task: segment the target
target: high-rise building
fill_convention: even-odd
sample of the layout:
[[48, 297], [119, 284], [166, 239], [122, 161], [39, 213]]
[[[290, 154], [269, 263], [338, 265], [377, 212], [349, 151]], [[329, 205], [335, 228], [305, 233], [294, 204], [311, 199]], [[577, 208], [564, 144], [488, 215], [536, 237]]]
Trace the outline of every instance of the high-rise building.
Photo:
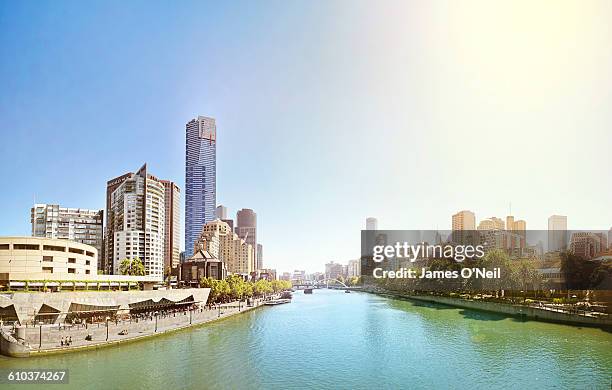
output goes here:
[[37, 237], [43, 237], [55, 239], [63, 239], [77, 242], [93, 246], [98, 250], [98, 255], [103, 254], [103, 210], [91, 210], [87, 209], [62, 207], [56, 204], [36, 204], [31, 209], [31, 214], [32, 236]]
[[360, 265], [361, 261], [360, 259], [356, 259], [354, 260], [349, 260], [347, 269], [348, 267], [347, 275], [349, 278], [352, 277], [357, 277], [361, 276], [361, 269]]
[[231, 231], [233, 232], [235, 231], [234, 226], [234, 220], [232, 219], [222, 219], [223, 222], [227, 223], [230, 227]]
[[214, 118], [199, 116], [186, 124], [186, 174], [185, 197], [185, 250], [191, 251], [205, 224], [215, 219], [216, 196], [216, 126]]
[[591, 259], [601, 252], [602, 252], [602, 244], [601, 237], [595, 233], [589, 232], [576, 232], [572, 234], [570, 244], [570, 251], [577, 256], [587, 260]]
[[180, 190], [178, 186], [171, 181], [165, 180], [160, 180], [164, 186], [165, 197], [165, 227], [164, 250], [164, 272], [177, 268], [180, 263], [180, 242], [181, 238], [180, 223]]
[[[244, 240], [246, 243], [251, 245], [254, 249], [257, 248], [257, 214], [251, 209], [242, 209], [237, 212], [236, 223], [236, 232], [240, 238]], [[255, 259], [254, 270], [263, 268], [262, 265], [255, 255]]]
[[258, 243], [256, 247], [257, 248], [256, 253], [256, 257], [257, 261], [260, 266], [260, 267], [256, 269], [261, 270], [263, 269], [263, 245]]
[[220, 205], [216, 207], [215, 216], [215, 218], [223, 220], [226, 220], [227, 218], [227, 207], [223, 206], [224, 205]]
[[371, 230], [378, 230], [378, 222], [376, 218], [372, 217], [368, 217], [367, 219], [366, 217], [366, 230], [370, 231]]
[[135, 173], [128, 173], [107, 182], [106, 262], [103, 269], [110, 274], [119, 274], [119, 268], [122, 260], [139, 258], [144, 264], [146, 274], [163, 279], [164, 265], [165, 211], [165, 187], [161, 180], [147, 173], [146, 163]]
[[475, 230], [476, 228], [475, 219], [475, 215], [472, 211], [466, 210], [462, 210], [452, 216], [452, 231], [471, 230]]
[[247, 275], [254, 271], [254, 262], [255, 252], [253, 247], [240, 238], [236, 233], [232, 232], [228, 224], [218, 219], [208, 223], [204, 226], [200, 235], [194, 245], [193, 251], [196, 252], [200, 250], [206, 251], [223, 262], [230, 273]]
[[548, 218], [548, 252], [559, 251], [563, 251], [567, 249], [567, 216], [553, 215]]
[[505, 229], [505, 225], [503, 220], [499, 218], [495, 217], [490, 217], [490, 218], [482, 220], [479, 224], [477, 230], [482, 230], [480, 231], [489, 230], [503, 230]]

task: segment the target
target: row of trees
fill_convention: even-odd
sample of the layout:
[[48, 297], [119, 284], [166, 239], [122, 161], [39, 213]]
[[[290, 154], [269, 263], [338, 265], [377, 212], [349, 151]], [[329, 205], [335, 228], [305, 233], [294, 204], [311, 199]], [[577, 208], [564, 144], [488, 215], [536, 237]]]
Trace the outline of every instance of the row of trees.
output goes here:
[[263, 296], [270, 293], [277, 293], [282, 291], [291, 289], [292, 285], [289, 281], [278, 280], [270, 281], [263, 279], [258, 280], [254, 282], [246, 281], [239, 275], [232, 275], [223, 280], [219, 280], [212, 278], [201, 278], [199, 283], [201, 288], [211, 288], [209, 296], [208, 303], [219, 302], [225, 302], [258, 296]]
[[612, 265], [599, 262], [588, 261], [577, 257], [570, 253], [565, 253], [561, 255], [560, 272], [561, 277], [565, 282], [565, 286], [560, 286], [547, 278], [535, 268], [533, 261], [523, 259], [513, 260], [504, 252], [500, 250], [494, 250], [487, 253], [482, 259], [474, 260], [469, 260], [459, 263], [451, 259], [430, 259], [425, 266], [431, 271], [455, 271], [460, 272], [462, 268], [485, 268], [489, 270], [497, 269], [501, 271], [501, 278], [464, 278], [446, 279], [442, 278], [420, 279], [418, 270], [416, 279], [379, 279], [375, 281], [383, 287], [391, 290], [406, 291], [433, 291], [467, 293], [490, 293], [496, 296], [500, 296], [503, 289], [505, 297], [514, 296], [538, 298], [544, 291], [564, 289], [566, 291], [575, 290], [604, 289], [608, 288], [612, 279]]

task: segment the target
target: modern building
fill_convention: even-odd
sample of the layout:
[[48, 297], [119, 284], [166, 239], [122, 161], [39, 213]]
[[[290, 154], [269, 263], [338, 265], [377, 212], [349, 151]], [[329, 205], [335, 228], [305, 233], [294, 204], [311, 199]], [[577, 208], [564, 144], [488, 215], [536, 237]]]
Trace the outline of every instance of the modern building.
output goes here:
[[372, 217], [368, 217], [367, 219], [366, 217], [366, 230], [378, 230], [378, 222], [376, 218]]
[[103, 210], [93, 210], [77, 208], [68, 208], [55, 204], [36, 204], [31, 209], [31, 214], [32, 236], [68, 240], [90, 245], [96, 248], [99, 254], [103, 253]]
[[14, 291], [25, 290], [56, 291], [63, 289], [73, 290], [126, 289], [137, 287], [140, 282], [146, 284], [145, 288], [152, 288], [158, 279], [150, 276], [105, 275], [98, 275], [98, 250], [93, 246], [63, 239], [57, 239], [33, 237], [0, 237], [0, 288]]
[[331, 262], [326, 264], [325, 267], [325, 277], [329, 279], [338, 279], [340, 276], [345, 277], [344, 272], [343, 265], [338, 263], [334, 263], [333, 261]]
[[164, 272], [168, 272], [177, 268], [180, 263], [180, 242], [181, 238], [180, 205], [180, 190], [178, 186], [171, 181], [165, 180], [160, 181], [164, 185], [165, 217], [164, 252]]
[[231, 231], [233, 232], [235, 231], [234, 226], [234, 220], [232, 219], [222, 219], [223, 222], [227, 223], [230, 227]]
[[190, 251], [193, 247], [205, 224], [215, 219], [216, 195], [216, 126], [215, 119], [203, 116], [199, 116], [186, 124], [186, 157], [185, 214], [185, 249]]
[[505, 228], [505, 224], [503, 220], [499, 218], [495, 217], [490, 217], [490, 218], [482, 220], [479, 224], [477, 228], [477, 230], [483, 231], [488, 230], [504, 230]]
[[452, 216], [452, 231], [472, 230], [476, 229], [475, 219], [475, 215], [472, 211], [466, 210], [462, 210]]
[[[248, 244], [250, 244], [255, 250], [257, 247], [257, 214], [251, 209], [245, 209], [243, 208], [237, 212], [236, 221], [236, 232], [240, 238], [244, 240]], [[257, 257], [256, 258], [257, 254], [255, 254], [255, 261], [254, 270], [263, 268], [262, 265]]]
[[256, 258], [259, 265], [259, 268], [256, 269], [261, 270], [263, 269], [263, 245], [258, 243], [256, 249], [257, 247], [256, 254]]
[[354, 260], [350, 260], [348, 263], [347, 271], [347, 275], [349, 278], [352, 277], [357, 277], [361, 276], [361, 261], [360, 259], [356, 259]]
[[548, 252], [559, 251], [563, 251], [567, 249], [567, 216], [553, 215], [548, 218]]
[[204, 225], [201, 233], [194, 245], [194, 254], [200, 251], [206, 251], [223, 262], [228, 272], [234, 274], [248, 275], [255, 271], [254, 259], [255, 255], [253, 247], [240, 238], [236, 233], [232, 232], [228, 224], [220, 220], [215, 220]]
[[223, 206], [224, 205], [220, 205], [216, 207], [215, 213], [215, 217], [216, 219], [225, 220], [227, 219], [227, 207]]
[[107, 186], [107, 214], [108, 220], [106, 228], [106, 258], [105, 271], [111, 274], [119, 274], [119, 267], [122, 260], [139, 258], [143, 263], [147, 274], [163, 280], [164, 266], [165, 214], [165, 187], [161, 180], [147, 173], [146, 163], [135, 173], [129, 173], [108, 181]]

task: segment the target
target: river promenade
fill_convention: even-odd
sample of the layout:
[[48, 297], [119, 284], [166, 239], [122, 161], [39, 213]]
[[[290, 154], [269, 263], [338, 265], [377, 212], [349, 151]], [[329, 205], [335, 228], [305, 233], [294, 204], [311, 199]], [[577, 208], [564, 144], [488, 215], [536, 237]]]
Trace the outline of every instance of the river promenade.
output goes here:
[[[265, 302], [261, 299], [255, 299], [250, 307], [244, 302], [234, 302], [208, 307], [204, 306], [180, 312], [145, 316], [137, 319], [123, 319], [91, 324], [57, 324], [26, 327], [24, 341], [29, 348], [27, 356], [36, 356], [71, 352], [89, 349], [95, 349], [148, 338], [200, 325], [230, 317], [261, 307]], [[1, 327], [4, 334], [9, 334], [13, 332], [12, 326], [5, 326]], [[70, 340], [69, 346], [65, 341]]]
[[558, 308], [533, 304], [515, 304], [491, 301], [451, 297], [431, 294], [420, 294], [418, 295], [393, 291], [377, 288], [363, 288], [361, 291], [393, 298], [406, 299], [424, 302], [435, 303], [459, 308], [482, 311], [512, 316], [520, 318], [539, 321], [561, 323], [578, 326], [586, 326], [597, 327], [605, 329], [612, 329], [612, 320], [609, 315], [604, 313], [572, 312]]

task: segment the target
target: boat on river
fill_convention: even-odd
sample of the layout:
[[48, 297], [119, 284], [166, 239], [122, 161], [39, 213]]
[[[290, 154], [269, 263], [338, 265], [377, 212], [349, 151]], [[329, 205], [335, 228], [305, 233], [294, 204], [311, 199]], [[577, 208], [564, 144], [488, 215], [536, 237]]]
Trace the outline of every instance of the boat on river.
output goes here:
[[276, 300], [272, 300], [264, 302], [264, 305], [268, 305], [270, 306], [282, 304], [289, 303], [291, 302], [291, 299], [274, 299]]
[[304, 290], [304, 294], [311, 294], [313, 293], [313, 289], [311, 288], [305, 288]]

